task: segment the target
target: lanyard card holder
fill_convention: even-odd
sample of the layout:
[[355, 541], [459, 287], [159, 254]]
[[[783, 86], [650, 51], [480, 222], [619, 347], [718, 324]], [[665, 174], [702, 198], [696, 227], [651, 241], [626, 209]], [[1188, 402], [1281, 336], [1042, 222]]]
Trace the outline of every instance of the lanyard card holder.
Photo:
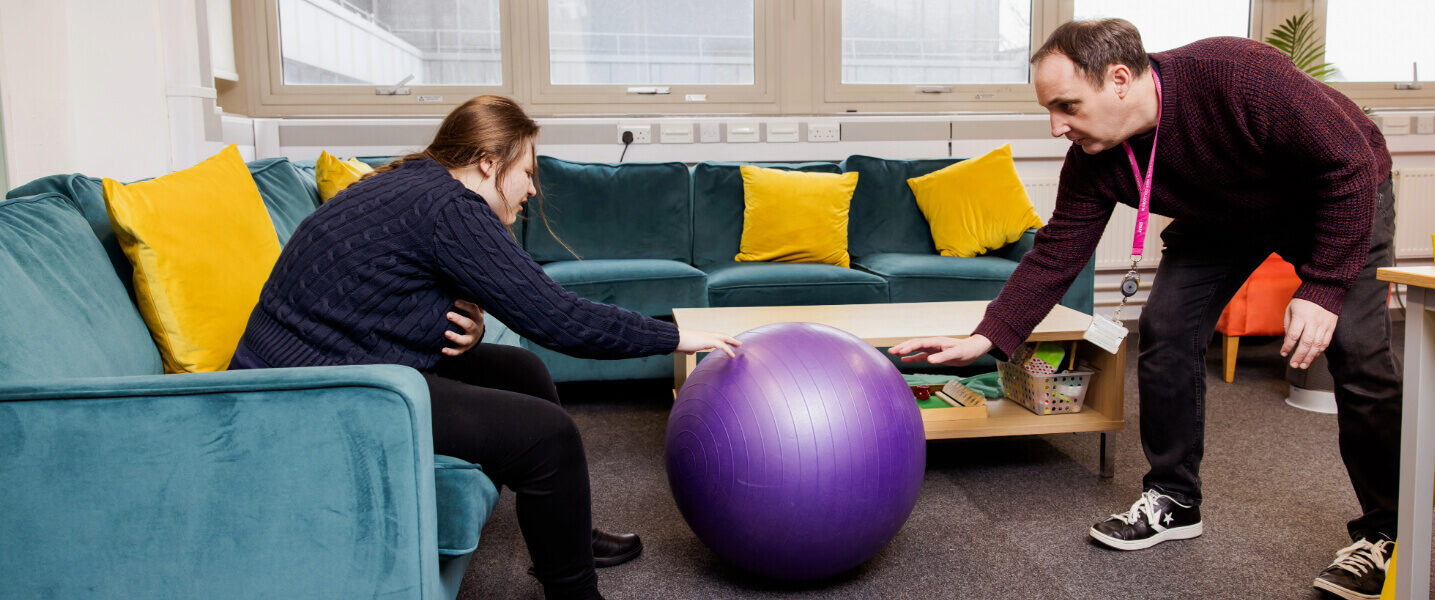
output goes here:
[[1104, 316], [1094, 315], [1088, 330], [1084, 333], [1083, 338], [1111, 354], [1116, 354], [1129, 331], [1118, 322]]

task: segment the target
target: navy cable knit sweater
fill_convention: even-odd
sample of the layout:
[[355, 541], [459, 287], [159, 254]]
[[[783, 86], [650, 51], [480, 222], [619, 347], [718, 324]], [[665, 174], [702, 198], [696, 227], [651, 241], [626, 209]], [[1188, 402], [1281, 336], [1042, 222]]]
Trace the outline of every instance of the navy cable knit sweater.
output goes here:
[[435, 161], [420, 159], [354, 184], [303, 221], [280, 256], [251, 315], [232, 368], [368, 364], [398, 364], [426, 370], [436, 364], [447, 341], [442, 332], [452, 327], [445, 317], [457, 298], [467, 298], [526, 338], [555, 351], [586, 358], [622, 358], [671, 353], [678, 343], [676, 326], [623, 309], [582, 299], [553, 281], [516, 242], [485, 201], [464, 186]]
[[[1302, 282], [1295, 296], [1340, 314], [1345, 294], [1366, 261], [1378, 184], [1389, 174], [1392, 163], [1381, 132], [1350, 99], [1299, 71], [1288, 58], [1269, 45], [1242, 38], [1212, 38], [1150, 56], [1164, 87], [1150, 211], [1233, 238], [1275, 239], [1277, 233], [1298, 238], [1304, 260], [1295, 264]], [[1091, 156], [1074, 145], [1065, 157], [1053, 215], [974, 332], [991, 340], [996, 352], [1009, 356], [1053, 307], [1092, 256], [1117, 202], [1135, 206], [1139, 196], [1125, 151], [1119, 146]], [[1144, 170], [1153, 135], [1148, 132], [1129, 141]], [[1131, 232], [1121, 232], [1125, 244]]]

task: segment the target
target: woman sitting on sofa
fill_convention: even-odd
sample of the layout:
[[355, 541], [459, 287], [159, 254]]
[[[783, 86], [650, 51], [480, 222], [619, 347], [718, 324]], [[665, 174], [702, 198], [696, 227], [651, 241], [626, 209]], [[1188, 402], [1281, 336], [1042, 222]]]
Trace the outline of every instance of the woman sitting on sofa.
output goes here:
[[[508, 231], [528, 198], [536, 195], [534, 147], [539, 128], [512, 99], [482, 95], [463, 104], [444, 119], [433, 141], [424, 151], [398, 159], [351, 186], [304, 220], [282, 252], [263, 290], [233, 359], [231, 368], [372, 364], [405, 364], [422, 372], [430, 390], [435, 452], [480, 464], [492, 481], [515, 490], [518, 521], [537, 575], [548, 598], [598, 598], [594, 567], [622, 563], [641, 552], [638, 536], [606, 534], [592, 528], [588, 469], [578, 429], [562, 407], [545, 365], [529, 350], [485, 343], [464, 352], [474, 340], [449, 329], [448, 318], [470, 332], [478, 326], [448, 310], [458, 298], [468, 298], [525, 337], [548, 348], [575, 356], [610, 359], [720, 349], [730, 354], [739, 341], [725, 335], [688, 330], [617, 307], [581, 299], [546, 276]], [[470, 314], [481, 320], [482, 314], [469, 305]], [[459, 346], [445, 351], [446, 338]]]

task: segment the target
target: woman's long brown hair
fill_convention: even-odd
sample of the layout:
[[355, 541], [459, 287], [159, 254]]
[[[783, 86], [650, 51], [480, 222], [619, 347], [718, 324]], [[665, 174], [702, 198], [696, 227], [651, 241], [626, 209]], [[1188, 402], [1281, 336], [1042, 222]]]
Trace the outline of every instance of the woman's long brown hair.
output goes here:
[[[422, 151], [406, 155], [379, 167], [363, 177], [368, 178], [397, 168], [408, 161], [425, 158], [435, 161], [447, 169], [458, 169], [478, 164], [483, 159], [488, 158], [494, 161], [497, 170], [491, 175], [501, 182], [512, 169], [526, 167], [519, 164], [526, 151], [532, 151], [536, 163], [536, 141], [540, 127], [511, 99], [496, 95], [483, 95], [468, 100], [448, 114], [440, 125], [432, 142]], [[566, 249], [576, 257], [576, 253], [563, 242], [552, 229], [544, 213], [541, 190], [537, 197], [538, 211], [546, 229]], [[534, 188], [539, 189], [536, 165], [534, 165]], [[496, 188], [501, 200], [506, 202], [501, 185]]]

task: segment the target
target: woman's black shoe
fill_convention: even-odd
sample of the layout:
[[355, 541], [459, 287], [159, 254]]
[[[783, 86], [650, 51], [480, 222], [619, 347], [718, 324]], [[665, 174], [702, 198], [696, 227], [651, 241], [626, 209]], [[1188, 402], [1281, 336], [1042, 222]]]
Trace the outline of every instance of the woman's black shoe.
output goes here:
[[[642, 542], [637, 534], [611, 534], [594, 529], [592, 533], [592, 544], [595, 567], [610, 567], [625, 563], [638, 556], [642, 551]], [[531, 565], [528, 570], [528, 575], [537, 577], [534, 569]]]
[[594, 529], [592, 533], [592, 543], [595, 567], [610, 567], [625, 563], [641, 554], [643, 548], [642, 543], [638, 535], [630, 533], [624, 534], [611, 534]]

